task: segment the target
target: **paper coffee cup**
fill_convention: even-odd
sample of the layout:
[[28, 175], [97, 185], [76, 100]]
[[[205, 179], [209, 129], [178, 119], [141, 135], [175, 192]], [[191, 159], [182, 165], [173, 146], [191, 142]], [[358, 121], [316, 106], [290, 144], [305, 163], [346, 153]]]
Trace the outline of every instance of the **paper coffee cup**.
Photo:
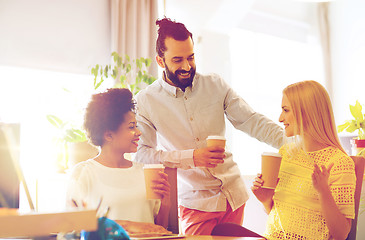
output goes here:
[[264, 181], [262, 188], [264, 188], [275, 189], [275, 188], [277, 184], [278, 177], [281, 161], [282, 156], [278, 153], [268, 152], [264, 152], [261, 156], [261, 170], [262, 178]]
[[207, 146], [207, 147], [214, 146], [219, 146], [223, 148], [225, 148], [226, 141], [225, 137], [221, 136], [208, 136], [206, 140]]
[[145, 164], [144, 167], [144, 172], [146, 191], [146, 195], [147, 199], [160, 199], [161, 197], [160, 195], [155, 193], [152, 188], [153, 183], [154, 185], [153, 180], [155, 180], [160, 179], [159, 172], [163, 172], [164, 171], [164, 167], [163, 164]]

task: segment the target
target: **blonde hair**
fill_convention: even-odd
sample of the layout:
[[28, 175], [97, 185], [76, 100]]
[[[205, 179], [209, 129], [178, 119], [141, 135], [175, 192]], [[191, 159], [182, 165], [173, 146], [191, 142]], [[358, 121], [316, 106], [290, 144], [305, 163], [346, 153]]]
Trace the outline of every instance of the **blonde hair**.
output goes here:
[[283, 94], [287, 97], [289, 102], [290, 102], [294, 117], [298, 127], [296, 134], [302, 139], [305, 134], [312, 138], [317, 140], [319, 143], [335, 147], [346, 153], [341, 144], [338, 137], [330, 98], [325, 88], [317, 82], [312, 80], [308, 80], [292, 84], [288, 86], [283, 90]]

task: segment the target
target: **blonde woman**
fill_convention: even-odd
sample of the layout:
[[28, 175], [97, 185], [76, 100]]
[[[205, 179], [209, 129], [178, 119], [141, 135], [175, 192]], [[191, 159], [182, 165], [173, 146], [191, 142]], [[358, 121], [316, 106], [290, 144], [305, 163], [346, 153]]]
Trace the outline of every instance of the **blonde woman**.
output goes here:
[[353, 161], [346, 153], [339, 142], [330, 99], [324, 87], [315, 81], [304, 81], [290, 85], [283, 90], [282, 111], [279, 120], [285, 125], [285, 135], [294, 141], [285, 145], [279, 151], [282, 156], [282, 161], [278, 184], [275, 191], [262, 188], [263, 181], [259, 173], [251, 188], [258, 199], [263, 203], [265, 210], [269, 213], [265, 235], [269, 239], [346, 239], [351, 227], [351, 221], [354, 217], [354, 193], [356, 180]]

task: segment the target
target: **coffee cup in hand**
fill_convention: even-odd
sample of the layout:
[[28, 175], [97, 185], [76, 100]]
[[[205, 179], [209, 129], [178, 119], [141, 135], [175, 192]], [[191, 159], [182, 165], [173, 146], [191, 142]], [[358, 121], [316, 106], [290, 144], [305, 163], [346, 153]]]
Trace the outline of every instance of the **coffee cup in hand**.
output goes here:
[[276, 185], [277, 185], [278, 177], [281, 161], [282, 156], [278, 153], [268, 152], [263, 152], [261, 156], [261, 172], [262, 176], [263, 184], [262, 188], [275, 189]]
[[156, 180], [160, 179], [160, 177], [159, 172], [163, 172], [164, 171], [164, 167], [163, 164], [145, 164], [144, 167], [144, 173], [146, 189], [146, 195], [147, 199], [161, 199], [161, 197], [159, 194], [155, 193], [152, 187], [154, 183], [153, 181]]
[[208, 136], [207, 140], [206, 138], [207, 147], [215, 146], [219, 146], [220, 147], [225, 148], [226, 141], [225, 137], [221, 136]]

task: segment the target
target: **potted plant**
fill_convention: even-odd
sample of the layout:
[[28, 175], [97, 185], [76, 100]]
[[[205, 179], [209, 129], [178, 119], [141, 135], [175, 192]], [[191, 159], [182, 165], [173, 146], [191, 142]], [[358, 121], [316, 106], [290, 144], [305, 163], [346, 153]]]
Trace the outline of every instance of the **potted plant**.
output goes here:
[[91, 74], [94, 75], [94, 88], [97, 89], [103, 84], [106, 79], [113, 79], [114, 83], [114, 87], [126, 88], [130, 89], [133, 95], [137, 94], [139, 91], [152, 83], [157, 79], [150, 75], [147, 70], [150, 66], [152, 62], [151, 59], [142, 57], [131, 61], [128, 55], [125, 55], [124, 59], [116, 52], [112, 53], [113, 60], [113, 64], [111, 64], [104, 66], [97, 65], [91, 69]]
[[[150, 58], [139, 58], [132, 61], [127, 54], [122, 58], [116, 51], [111, 54], [114, 63], [104, 66], [97, 64], [91, 69], [91, 73], [94, 77], [93, 82], [93, 87], [96, 92], [102, 89], [109, 88], [109, 86], [113, 88], [129, 88], [134, 95], [157, 79], [148, 73], [148, 69], [152, 62]], [[97, 149], [87, 142], [87, 137], [81, 123], [63, 120], [54, 114], [50, 114], [46, 116], [48, 121], [58, 130], [58, 133], [54, 140], [58, 149], [57, 160], [57, 165], [60, 172], [64, 171], [81, 160], [85, 160], [96, 155], [98, 151]], [[83, 115], [82, 106], [75, 106], [80, 108], [80, 114]]]
[[357, 100], [355, 105], [349, 105], [350, 107], [350, 111], [354, 119], [345, 121], [346, 122], [342, 124], [337, 127], [338, 132], [341, 132], [345, 130], [351, 133], [355, 131], [358, 131], [358, 137], [351, 140], [352, 148], [353, 146], [352, 154], [357, 155], [365, 155], [365, 114], [362, 113], [362, 106]]
[[[86, 159], [94, 156], [99, 152], [96, 148], [91, 145], [87, 143], [87, 138], [85, 133], [80, 126], [76, 124], [69, 121], [65, 121], [58, 117], [54, 115], [46, 115], [47, 119], [57, 130], [57, 132], [53, 139], [55, 144], [57, 153], [56, 158], [56, 166], [59, 172], [63, 172], [67, 169], [79, 161], [75, 159], [85, 158]], [[75, 152], [75, 147], [79, 150]]]
[[[349, 105], [350, 109], [350, 111], [354, 119], [345, 121], [346, 122], [342, 124], [337, 127], [338, 132], [341, 132], [345, 130], [351, 133], [356, 131], [357, 129], [358, 133], [358, 137], [353, 139], [351, 139], [352, 150], [352, 154], [355, 155], [363, 155], [365, 158], [365, 114], [362, 113], [362, 106], [357, 100], [355, 104], [356, 105]], [[360, 200], [360, 204], [359, 211], [360, 215], [365, 212], [365, 196], [363, 193]]]

